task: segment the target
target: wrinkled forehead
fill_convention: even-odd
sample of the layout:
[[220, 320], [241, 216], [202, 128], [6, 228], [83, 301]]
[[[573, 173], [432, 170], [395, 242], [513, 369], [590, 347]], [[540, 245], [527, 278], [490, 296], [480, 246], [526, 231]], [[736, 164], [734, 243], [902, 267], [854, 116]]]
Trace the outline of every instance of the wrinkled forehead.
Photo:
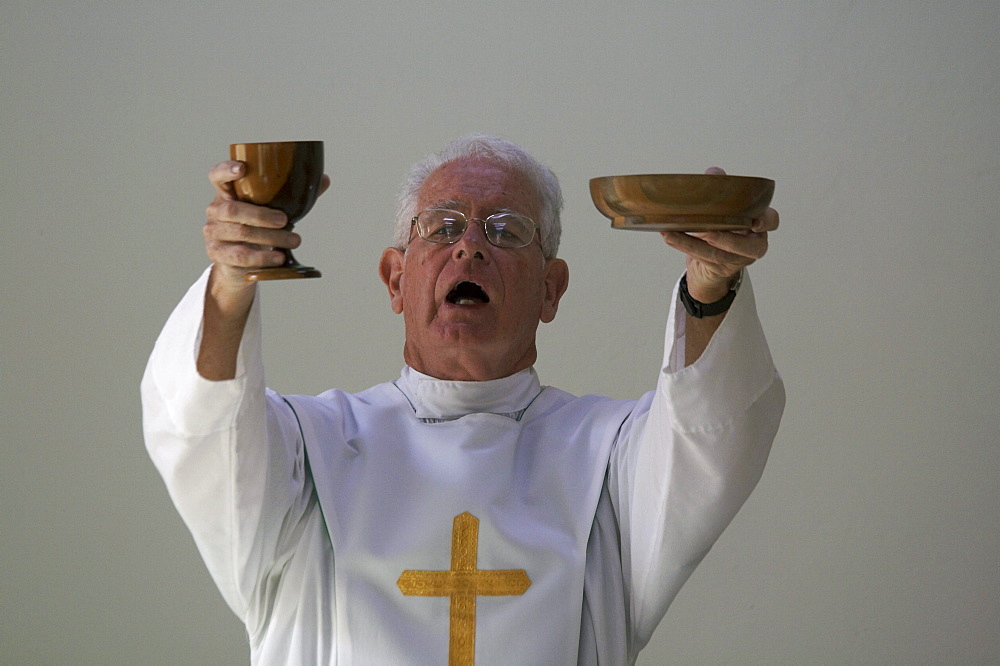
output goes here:
[[460, 204], [465, 208], [490, 210], [505, 209], [520, 212], [537, 220], [541, 205], [540, 196], [532, 182], [519, 171], [501, 163], [487, 159], [477, 158], [457, 160], [443, 164], [430, 174], [421, 186], [418, 197], [418, 210], [444, 203], [454, 206]]

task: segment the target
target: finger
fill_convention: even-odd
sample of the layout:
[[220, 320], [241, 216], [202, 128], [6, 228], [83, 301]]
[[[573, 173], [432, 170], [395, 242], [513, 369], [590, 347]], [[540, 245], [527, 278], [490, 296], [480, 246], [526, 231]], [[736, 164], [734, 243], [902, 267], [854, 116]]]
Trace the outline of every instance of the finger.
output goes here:
[[762, 216], [753, 220], [752, 225], [752, 231], [757, 232], [764, 232], [777, 230], [779, 226], [779, 212], [772, 208], [768, 208]]
[[273, 228], [281, 228], [287, 225], [287, 217], [282, 211], [232, 199], [222, 196], [218, 196], [206, 209], [206, 216], [209, 221], [216, 221], [256, 227]]
[[713, 166], [706, 169], [705, 174], [708, 175], [726, 175], [726, 173], [721, 167]]
[[245, 268], [278, 265], [284, 262], [286, 257], [280, 248], [295, 249], [301, 242], [301, 238], [298, 234], [286, 230], [261, 228], [210, 220], [203, 229], [207, 254], [214, 264], [231, 268]]
[[281, 265], [287, 257], [283, 252], [268, 247], [241, 243], [226, 243], [213, 241], [206, 243], [206, 248], [209, 259], [215, 264], [223, 267], [240, 269]]
[[327, 174], [323, 174], [322, 178], [318, 196], [320, 196], [327, 191], [331, 184], [331, 179]]
[[712, 246], [729, 254], [747, 258], [752, 261], [762, 258], [768, 250], [768, 238], [766, 232], [749, 232], [738, 231], [734, 232], [714, 232], [701, 239]]
[[705, 237], [699, 238], [680, 232], [661, 232], [661, 236], [668, 245], [682, 252], [690, 257], [706, 263], [724, 266], [743, 266], [753, 262], [753, 257], [733, 252], [708, 242]]
[[235, 194], [231, 183], [243, 177], [245, 171], [245, 167], [244, 163], [237, 161], [226, 161], [218, 164], [211, 168], [209, 174], [209, 179], [213, 186], [219, 194], [227, 198], [235, 198]]
[[692, 235], [674, 231], [660, 232], [665, 242], [671, 247], [682, 252], [692, 258], [710, 264], [737, 269], [744, 266], [748, 266], [761, 257], [767, 252], [767, 234], [757, 234], [745, 236], [723, 232], [710, 232], [697, 237]]
[[768, 241], [766, 232], [754, 232], [747, 229], [738, 229], [729, 231], [692, 232], [683, 235], [695, 238], [730, 254], [755, 260], [761, 258], [767, 251]]
[[301, 243], [301, 237], [297, 233], [281, 228], [265, 227], [237, 222], [224, 221], [217, 219], [209, 219], [203, 227], [203, 233], [207, 243], [230, 243], [249, 244], [294, 249]]

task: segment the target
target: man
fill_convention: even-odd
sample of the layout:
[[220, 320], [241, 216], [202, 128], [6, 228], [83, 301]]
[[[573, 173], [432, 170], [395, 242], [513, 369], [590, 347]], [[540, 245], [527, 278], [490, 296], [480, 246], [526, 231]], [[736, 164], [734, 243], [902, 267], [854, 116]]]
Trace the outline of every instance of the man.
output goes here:
[[536, 325], [553, 320], [568, 283], [568, 265], [557, 257], [561, 195], [553, 173], [508, 141], [477, 135], [459, 140], [414, 168], [403, 192], [393, 246], [384, 252], [378, 266], [394, 311], [405, 317], [404, 367], [400, 378], [354, 395], [333, 389], [316, 397], [279, 395], [264, 388], [256, 287], [241, 279], [246, 268], [281, 263], [281, 254], [270, 247], [297, 247], [300, 237], [284, 230], [282, 213], [236, 201], [230, 184], [243, 173], [240, 163], [223, 163], [210, 172], [216, 191], [204, 231], [212, 265], [175, 310], [158, 341], [143, 381], [144, 423], [150, 453], [226, 601], [247, 626], [254, 664], [545, 663], [632, 664], [682, 585], [753, 489], [760, 476], [783, 409], [784, 391], [761, 332], [745, 267], [766, 253], [768, 231], [777, 228], [778, 214], [770, 209], [748, 233], [663, 234], [668, 244], [687, 253], [686, 292], [714, 314], [698, 318], [684, 312], [675, 286], [669, 314], [664, 359], [656, 389], [634, 402], [575, 396], [541, 385], [534, 371]]

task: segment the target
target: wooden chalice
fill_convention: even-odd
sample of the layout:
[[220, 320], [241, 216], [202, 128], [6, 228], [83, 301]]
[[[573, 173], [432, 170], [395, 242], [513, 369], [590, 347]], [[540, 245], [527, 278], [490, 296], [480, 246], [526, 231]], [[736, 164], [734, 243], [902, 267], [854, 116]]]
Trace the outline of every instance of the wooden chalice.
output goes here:
[[[285, 229], [289, 230], [309, 212], [319, 195], [323, 173], [323, 141], [294, 141], [231, 144], [230, 157], [246, 164], [245, 176], [233, 183], [236, 195], [239, 200], [278, 209], [285, 213], [288, 219]], [[318, 269], [300, 264], [288, 249], [283, 249], [287, 259], [282, 266], [253, 269], [245, 274], [245, 280], [252, 281], [321, 277]]]

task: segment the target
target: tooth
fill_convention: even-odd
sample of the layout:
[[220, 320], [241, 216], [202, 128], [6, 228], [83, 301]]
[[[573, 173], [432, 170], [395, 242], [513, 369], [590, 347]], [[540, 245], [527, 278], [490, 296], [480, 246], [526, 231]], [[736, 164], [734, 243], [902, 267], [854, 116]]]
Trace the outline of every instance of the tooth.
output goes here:
[[463, 305], [472, 305], [476, 304], [476, 300], [469, 298], [460, 298], [456, 300], [456, 304]]

